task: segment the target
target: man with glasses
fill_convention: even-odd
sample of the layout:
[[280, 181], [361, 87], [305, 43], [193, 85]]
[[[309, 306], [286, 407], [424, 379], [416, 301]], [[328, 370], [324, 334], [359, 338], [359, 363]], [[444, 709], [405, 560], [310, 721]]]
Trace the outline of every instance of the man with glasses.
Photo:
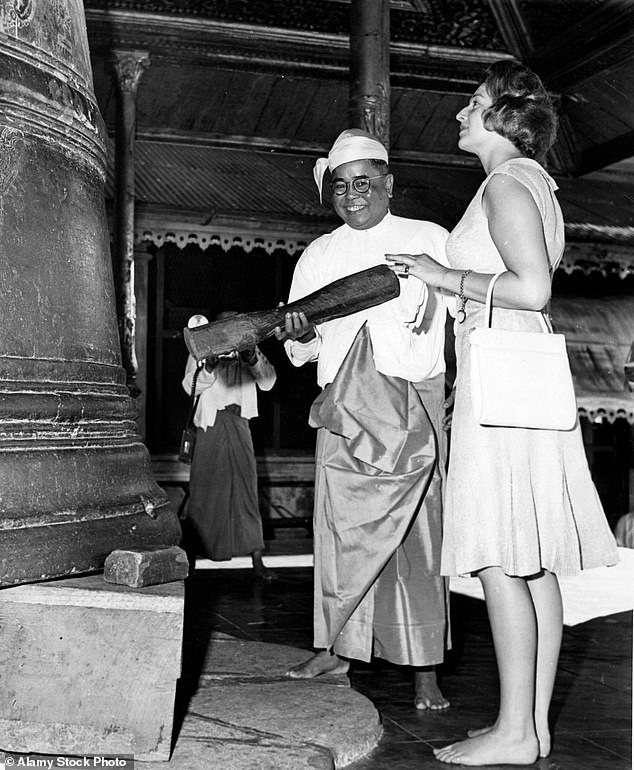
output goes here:
[[[284, 328], [277, 331], [294, 366], [317, 360], [317, 379], [323, 390], [311, 410], [310, 424], [317, 428], [314, 529], [315, 568], [314, 645], [321, 651], [287, 673], [293, 679], [348, 672], [350, 658], [368, 661], [375, 655], [396, 664], [416, 667], [416, 708], [440, 710], [449, 706], [437, 685], [435, 668], [449, 645], [447, 582], [439, 575], [442, 483], [445, 470], [444, 400], [444, 349], [445, 299], [405, 271], [399, 276], [400, 296], [381, 305], [315, 326], [301, 313], [286, 313]], [[316, 161], [314, 175], [321, 199], [324, 175], [329, 170], [332, 205], [344, 224], [310, 244], [297, 262], [288, 301], [299, 299], [335, 280], [385, 262], [386, 253], [427, 253], [445, 264], [444, 248], [448, 232], [437, 224], [396, 217], [388, 210], [394, 182], [384, 145], [364, 131], [349, 128], [338, 137], [327, 156]]]

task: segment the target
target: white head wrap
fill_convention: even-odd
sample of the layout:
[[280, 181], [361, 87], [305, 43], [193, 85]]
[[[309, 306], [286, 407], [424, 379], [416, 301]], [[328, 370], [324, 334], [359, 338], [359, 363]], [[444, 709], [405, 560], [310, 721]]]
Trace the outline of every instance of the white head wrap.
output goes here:
[[321, 202], [323, 179], [327, 167], [331, 172], [343, 163], [359, 160], [374, 159], [388, 162], [388, 152], [382, 143], [367, 132], [360, 129], [346, 129], [337, 137], [330, 150], [327, 158], [318, 158], [313, 169], [313, 175], [318, 188]]
[[192, 329], [202, 325], [204, 325], [209, 323], [208, 319], [202, 314], [197, 314], [190, 317], [187, 325], [189, 329]]

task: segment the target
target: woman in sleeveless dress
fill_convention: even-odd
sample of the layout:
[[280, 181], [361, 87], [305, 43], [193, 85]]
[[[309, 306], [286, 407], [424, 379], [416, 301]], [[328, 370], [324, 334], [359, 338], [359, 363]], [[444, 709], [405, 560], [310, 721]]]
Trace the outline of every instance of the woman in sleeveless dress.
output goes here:
[[477, 575], [483, 586], [493, 636], [500, 681], [500, 702], [497, 720], [491, 727], [469, 732], [469, 738], [433, 752], [443, 762], [468, 765], [530, 764], [551, 751], [548, 716], [562, 636], [563, 614], [557, 575], [575, 575], [579, 570], [617, 563], [616, 546], [590, 475], [578, 423], [571, 432], [482, 426], [475, 420], [470, 393], [469, 329], [485, 325], [484, 302], [491, 277], [501, 272], [494, 291], [493, 327], [503, 329], [542, 331], [539, 316], [550, 298], [552, 275], [563, 254], [564, 230], [562, 215], [554, 193], [558, 186], [539, 163], [554, 141], [558, 119], [540, 78], [521, 64], [497, 61], [485, 73], [484, 81], [457, 116], [460, 125], [459, 148], [478, 155], [487, 176], [446, 244], [450, 270], [425, 255], [387, 255], [388, 260], [408, 264], [410, 275], [458, 296], [456, 331], [457, 376], [443, 538], [442, 571], [445, 575]]

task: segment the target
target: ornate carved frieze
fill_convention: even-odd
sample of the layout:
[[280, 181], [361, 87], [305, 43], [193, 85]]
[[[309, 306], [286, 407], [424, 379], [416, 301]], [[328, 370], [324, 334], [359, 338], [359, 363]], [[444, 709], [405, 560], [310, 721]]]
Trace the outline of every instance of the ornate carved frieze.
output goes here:
[[[569, 274], [579, 270], [587, 275], [598, 272], [605, 276], [617, 274], [622, 279], [634, 273], [634, 239], [628, 243], [620, 243], [616, 241], [620, 234], [624, 238], [625, 232], [613, 233], [613, 241], [605, 241], [606, 234], [602, 233], [602, 241], [576, 241], [571, 239], [575, 232], [575, 225], [567, 229], [567, 241], [563, 258], [559, 267]], [[609, 228], [615, 231], [626, 231], [633, 228]], [[599, 239], [599, 232], [594, 236]]]
[[149, 65], [150, 61], [149, 55], [147, 51], [132, 50], [114, 50], [112, 54], [112, 66], [115, 72], [120, 89], [124, 92], [135, 93], [142, 75]]
[[18, 37], [19, 29], [29, 24], [33, 18], [34, 8], [34, 0], [5, 0], [0, 6], [0, 30], [5, 33], [14, 37]]
[[[285, 0], [85, 0], [85, 9], [113, 9], [132, 12], [192, 16], [229, 22], [272, 27], [280, 27], [324, 33], [349, 34], [350, 15], [349, 3], [338, 0], [296, 0], [290, 3]], [[391, 18], [391, 36], [394, 41], [407, 41], [432, 45], [467, 47], [489, 50], [505, 49], [487, 0], [425, 0], [409, 3], [393, 3]]]
[[[73, 14], [78, 12], [79, 0], [48, 0], [45, 7], [36, 0], [3, 0], [0, 4], [0, 32], [33, 45], [42, 52], [50, 53], [68, 63], [75, 64], [76, 22], [73, 18]], [[46, 26], [42, 27], [42, 18], [47, 20]]]
[[2, 205], [2, 198], [10, 189], [21, 167], [26, 148], [24, 134], [21, 130], [7, 126], [0, 126], [0, 209]]
[[[215, 229], [180, 225], [174, 221], [163, 226], [155, 220], [144, 223], [141, 219], [137, 224], [135, 243], [151, 243], [158, 247], [166, 243], [173, 243], [183, 249], [190, 244], [198, 244], [203, 250], [212, 245], [220, 245], [227, 253], [237, 242], [247, 254], [255, 248], [262, 248], [269, 254], [280, 248], [290, 254], [302, 251], [308, 243], [324, 232], [324, 228], [302, 231], [298, 229], [294, 232], [272, 231], [267, 232], [261, 229], [252, 229], [238, 223], [233, 226], [226, 224]], [[587, 275], [598, 272], [604, 275], [617, 275], [623, 279], [634, 273], [634, 244], [628, 246], [614, 243], [593, 243], [568, 241], [559, 269], [569, 274], [579, 271]]]
[[223, 251], [227, 252], [236, 245], [241, 247], [245, 253], [249, 253], [255, 249], [263, 249], [268, 255], [280, 250], [292, 255], [302, 251], [306, 246], [317, 234], [305, 238], [289, 236], [278, 237], [268, 234], [264, 235], [237, 228], [215, 232], [194, 232], [190, 230], [177, 228], [165, 229], [156, 228], [143, 230], [136, 233], [136, 243], [150, 243], [158, 247], [168, 243], [173, 243], [182, 249], [191, 244], [196, 244], [203, 250], [211, 246], [221, 246]]
[[618, 419], [625, 419], [630, 425], [634, 425], [634, 397], [629, 403], [628, 398], [625, 394], [622, 398], [615, 398], [608, 395], [595, 397], [594, 399], [588, 398], [586, 404], [584, 400], [578, 399], [578, 412], [580, 417], [584, 417], [591, 422], [599, 423], [605, 420], [612, 425]]

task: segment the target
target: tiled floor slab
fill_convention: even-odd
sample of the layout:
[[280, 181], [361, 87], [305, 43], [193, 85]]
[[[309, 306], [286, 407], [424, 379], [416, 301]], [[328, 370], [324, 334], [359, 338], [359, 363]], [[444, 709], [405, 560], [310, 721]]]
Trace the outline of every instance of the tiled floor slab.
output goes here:
[[[350, 679], [352, 686], [371, 700], [382, 714], [383, 736], [378, 747], [368, 756], [350, 766], [350, 770], [437, 770], [443, 766], [433, 757], [432, 748], [464, 737], [467, 728], [483, 726], [494, 719], [497, 706], [497, 674], [484, 602], [466, 597], [452, 596], [453, 649], [440, 671], [441, 688], [453, 705], [446, 713], [417, 712], [413, 704], [413, 672], [380, 662], [352, 665]], [[552, 709], [555, 741], [552, 756], [533, 765], [540, 770], [622, 770], [631, 767], [632, 684], [632, 613], [597, 619], [565, 630], [561, 658]], [[312, 574], [309, 568], [280, 569], [278, 582], [262, 584], [245, 571], [200, 574], [188, 580], [188, 614], [191, 631], [189, 649], [200, 656], [213, 629], [246, 639], [304, 648], [308, 657], [312, 648]]]

